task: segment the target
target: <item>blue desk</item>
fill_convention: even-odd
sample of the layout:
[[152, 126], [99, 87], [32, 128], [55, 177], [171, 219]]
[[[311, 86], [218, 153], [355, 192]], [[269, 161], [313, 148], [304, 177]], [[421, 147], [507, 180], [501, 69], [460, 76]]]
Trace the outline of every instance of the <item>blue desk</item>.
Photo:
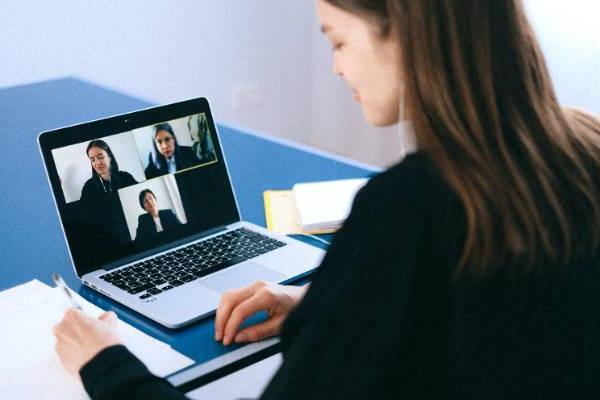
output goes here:
[[[116, 303], [110, 299], [81, 285], [74, 274], [37, 145], [38, 132], [149, 107], [150, 103], [75, 79], [69, 78], [0, 90], [0, 168], [2, 172], [2, 210], [0, 214], [0, 291], [36, 278], [47, 284], [51, 284], [51, 272], [60, 272], [72, 288], [100, 307], [116, 311], [120, 318], [162, 341], [166, 342], [198, 363], [205, 362], [230, 351], [238, 346], [225, 347], [214, 341], [214, 320], [209, 318], [178, 330], [169, 330]], [[247, 133], [219, 124], [219, 132], [241, 211], [244, 219], [265, 226], [262, 192], [268, 189], [289, 189], [295, 182], [358, 177], [365, 176], [373, 171], [304, 149], [294, 147], [254, 134]]]

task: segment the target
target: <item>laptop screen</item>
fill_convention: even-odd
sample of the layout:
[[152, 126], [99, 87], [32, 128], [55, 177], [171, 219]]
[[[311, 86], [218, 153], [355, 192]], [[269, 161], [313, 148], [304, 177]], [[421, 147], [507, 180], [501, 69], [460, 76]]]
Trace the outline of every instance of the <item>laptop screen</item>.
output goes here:
[[159, 251], [221, 226], [238, 221], [239, 215], [214, 124], [206, 99], [197, 99], [172, 105], [145, 110], [41, 134], [39, 140], [51, 185], [71, 255], [79, 276], [100, 268], [109, 269]]

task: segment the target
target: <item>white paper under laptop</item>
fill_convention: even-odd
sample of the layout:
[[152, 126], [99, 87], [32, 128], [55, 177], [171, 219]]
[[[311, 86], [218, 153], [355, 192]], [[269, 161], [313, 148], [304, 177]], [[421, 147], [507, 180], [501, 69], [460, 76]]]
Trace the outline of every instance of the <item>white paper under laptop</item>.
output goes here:
[[75, 271], [84, 284], [122, 303], [165, 326], [176, 328], [213, 313], [223, 291], [249, 284], [257, 280], [286, 282], [310, 272], [320, 264], [324, 251], [284, 236], [274, 235], [259, 226], [242, 221], [215, 125], [206, 99], [200, 98], [166, 106], [158, 107], [42, 133], [39, 142], [46, 169]]

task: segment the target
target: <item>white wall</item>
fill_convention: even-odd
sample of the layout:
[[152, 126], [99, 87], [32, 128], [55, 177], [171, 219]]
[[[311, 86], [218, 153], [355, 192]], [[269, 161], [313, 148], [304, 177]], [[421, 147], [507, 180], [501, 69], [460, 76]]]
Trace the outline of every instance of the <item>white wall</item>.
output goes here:
[[[69, 75], [74, 75], [159, 104], [204, 95], [211, 100], [217, 120], [315, 145], [374, 164], [385, 165], [394, 161], [399, 148], [395, 128], [375, 129], [367, 125], [343, 82], [332, 74], [329, 46], [320, 32], [313, 0], [131, 0], [127, 1], [109, 0], [98, 2], [75, 0], [2, 0], [0, 16], [0, 87], [15, 85]], [[561, 101], [600, 113], [600, 26], [595, 20], [600, 13], [598, 0], [525, 0], [542, 43]]]
[[2, 59], [0, 66], [0, 87], [14, 85], [68, 75], [75, 75], [139, 97], [162, 103], [206, 95], [211, 100], [216, 118], [263, 131], [280, 133], [287, 136], [305, 136], [308, 117], [305, 112], [309, 95], [311, 43], [307, 34], [313, 15], [311, 1], [283, 0], [184, 0], [175, 2], [166, 0], [138, 1], [104, 0], [100, 2], [73, 0], [34, 1], [30, 0], [2, 0], [0, 16], [0, 52]]
[[542, 46], [560, 101], [565, 104], [581, 107], [600, 115], [600, 0], [526, 0], [525, 2], [531, 20]]

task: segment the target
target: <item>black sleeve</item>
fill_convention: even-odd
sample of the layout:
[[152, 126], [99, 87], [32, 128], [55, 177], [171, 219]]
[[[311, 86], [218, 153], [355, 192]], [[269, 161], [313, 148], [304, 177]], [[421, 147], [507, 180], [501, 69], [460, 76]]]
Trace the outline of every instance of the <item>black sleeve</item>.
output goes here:
[[178, 391], [166, 380], [152, 375], [141, 361], [139, 360], [122, 345], [106, 348], [80, 369], [80, 375], [85, 389], [93, 400], [140, 399], [186, 399], [184, 395]]
[[411, 369], [407, 349], [410, 345], [408, 340], [409, 324], [408, 311], [410, 285], [419, 250], [426, 233], [427, 225], [413, 207], [409, 205], [396, 189], [388, 190], [381, 183], [367, 186], [358, 195], [352, 211], [343, 228], [339, 231], [304, 300], [287, 319], [282, 334], [285, 361], [263, 395], [262, 399], [375, 399], [398, 398], [398, 393], [390, 392]]
[[87, 180], [82, 188], [80, 200], [85, 203], [89, 203], [92, 200], [94, 200], [96, 194], [94, 188], [93, 178]]

